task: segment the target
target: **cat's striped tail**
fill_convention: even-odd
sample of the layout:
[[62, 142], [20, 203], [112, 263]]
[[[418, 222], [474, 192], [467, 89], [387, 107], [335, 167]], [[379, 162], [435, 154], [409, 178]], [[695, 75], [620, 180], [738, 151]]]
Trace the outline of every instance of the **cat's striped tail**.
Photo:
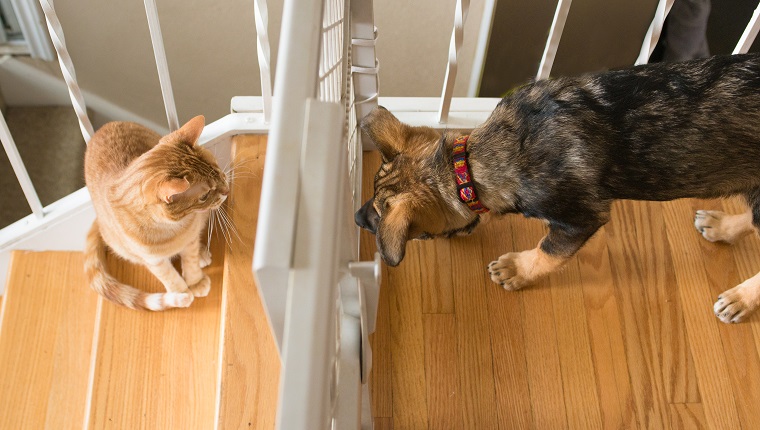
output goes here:
[[87, 236], [84, 254], [84, 265], [86, 278], [90, 286], [104, 298], [112, 302], [132, 309], [143, 310], [160, 311], [177, 307], [188, 307], [193, 300], [193, 295], [186, 293], [147, 293], [120, 282], [106, 272], [106, 245], [100, 233], [97, 220], [95, 220]]

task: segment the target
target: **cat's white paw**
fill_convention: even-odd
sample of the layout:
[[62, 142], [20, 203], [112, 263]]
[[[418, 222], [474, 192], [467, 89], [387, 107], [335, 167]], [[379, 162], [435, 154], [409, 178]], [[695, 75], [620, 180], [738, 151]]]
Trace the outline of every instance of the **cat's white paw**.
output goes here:
[[212, 258], [210, 250], [206, 248], [202, 248], [204, 249], [201, 249], [199, 258], [200, 264], [201, 269], [210, 265], [212, 261]]
[[194, 300], [194, 296], [190, 291], [178, 293], [176, 292], [169, 292], [164, 295], [164, 302], [167, 308], [171, 307], [176, 308], [180, 308], [189, 307]]
[[210, 278], [204, 274], [202, 279], [198, 282], [188, 287], [195, 297], [203, 297], [207, 296], [210, 290]]

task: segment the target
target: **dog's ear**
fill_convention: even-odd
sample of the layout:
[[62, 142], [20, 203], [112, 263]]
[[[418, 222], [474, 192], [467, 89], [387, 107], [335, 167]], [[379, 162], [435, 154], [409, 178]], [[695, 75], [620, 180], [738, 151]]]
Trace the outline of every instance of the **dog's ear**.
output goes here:
[[377, 229], [376, 238], [377, 246], [380, 253], [386, 263], [391, 266], [397, 266], [405, 256], [405, 248], [408, 237], [412, 219], [412, 215], [409, 202], [402, 201], [391, 206], [381, 218]]
[[381, 154], [384, 162], [392, 161], [402, 150], [406, 142], [409, 126], [402, 123], [389, 111], [382, 106], [378, 106], [363, 118], [360, 125], [362, 129], [370, 138], [375, 143]]

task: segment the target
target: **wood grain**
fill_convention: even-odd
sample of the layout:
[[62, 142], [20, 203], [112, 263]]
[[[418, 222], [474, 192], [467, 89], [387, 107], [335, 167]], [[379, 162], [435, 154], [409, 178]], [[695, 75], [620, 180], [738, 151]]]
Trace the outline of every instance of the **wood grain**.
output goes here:
[[[158, 312], [134, 311], [102, 300], [100, 314], [97, 322], [95, 358], [90, 381], [91, 396], [86, 428], [100, 429], [143, 428], [152, 426], [162, 428], [207, 429], [215, 425], [214, 407], [219, 338], [219, 327], [223, 254], [223, 241], [216, 235], [212, 240], [212, 264], [203, 271], [211, 277], [211, 289], [208, 297], [196, 299], [189, 308]], [[149, 292], [165, 292], [163, 285], [145, 267], [133, 265], [109, 254], [108, 272], [124, 283]]]
[[647, 221], [645, 208], [637, 203], [625, 201], [614, 204], [612, 212], [612, 219], [605, 229], [610, 257], [611, 274], [615, 287], [616, 300], [619, 305], [622, 333], [625, 344], [626, 361], [628, 365], [633, 408], [637, 426], [645, 428], [669, 428], [661, 358], [658, 339], [659, 316], [650, 312], [647, 290], [658, 281], [657, 274], [646, 259], [645, 253], [650, 252], [647, 242], [642, 242], [641, 238], [653, 238], [646, 225], [640, 225]]
[[[373, 417], [392, 417], [392, 362], [390, 345], [391, 341], [391, 334], [389, 300], [388, 288], [381, 288], [374, 334], [370, 334], [370, 341], [372, 346], [373, 363], [370, 375], [370, 392]], [[378, 152], [365, 152], [363, 162], [362, 203], [373, 196], [373, 178], [381, 163], [381, 158]], [[360, 233], [360, 257], [362, 261], [372, 260], [377, 249], [374, 235], [363, 229]], [[383, 264], [381, 276], [384, 283], [388, 278], [388, 268]]]
[[[423, 313], [454, 313], [454, 297], [452, 277], [450, 271], [446, 270], [421, 270], [420, 273], [422, 285], [422, 309]], [[428, 240], [419, 242], [421, 267], [451, 267], [451, 251], [449, 242], [440, 240]]]
[[[760, 359], [754, 344], [754, 337], [751, 325], [747, 324], [717, 324], [728, 367], [730, 386], [733, 390], [739, 415], [743, 428], [760, 428], [760, 409], [756, 407], [760, 399]], [[739, 275], [732, 246], [720, 243], [715, 244], [701, 239], [700, 235], [695, 235], [701, 252], [700, 259], [704, 266], [713, 300], [724, 291], [740, 283], [745, 279]], [[699, 209], [724, 210], [723, 205], [718, 201], [704, 201], [694, 200], [688, 205], [692, 213]]]
[[664, 211], [667, 228], [667, 236], [670, 243], [677, 282], [682, 301], [689, 343], [693, 353], [695, 367], [707, 423], [712, 428], [740, 428], [740, 421], [733, 392], [727, 381], [729, 371], [726, 357], [723, 351], [718, 322], [712, 313], [712, 300], [716, 297], [711, 291], [710, 283], [701, 255], [701, 238], [693, 228], [693, 212], [688, 201], [681, 200], [664, 203]]
[[[553, 307], [550, 280], [544, 279], [537, 284], [516, 292], [522, 296], [523, 310], [522, 316], [523, 324], [523, 342], [526, 354], [527, 371], [529, 380], [533, 421], [536, 428], [547, 428], [560, 429], [568, 426], [555, 321]], [[513, 234], [514, 250], [521, 251], [535, 248], [546, 232], [545, 226], [535, 220], [526, 220], [512, 229]]]
[[83, 424], [87, 390], [87, 379], [90, 361], [97, 296], [85, 283], [82, 254], [78, 252], [35, 252], [14, 251], [12, 258], [0, 321], [0, 406], [0, 429], [48, 429], [81, 428]]
[[[504, 291], [499, 285], [486, 285], [494, 377], [494, 385], [497, 404], [496, 417], [501, 429], [526, 429], [533, 428], [532, 414], [522, 322], [523, 318], [521, 295]], [[495, 259], [500, 255], [512, 249], [512, 230], [511, 217], [500, 220], [496, 220], [484, 225], [481, 240], [484, 255], [488, 260]]]
[[703, 405], [700, 403], [675, 403], [670, 405], [671, 426], [673, 430], [699, 430], [708, 428], [704, 414]]
[[277, 406], [280, 366], [279, 354], [251, 271], [258, 213], [266, 147], [266, 136], [241, 135], [233, 138], [233, 159], [239, 172], [234, 182], [230, 197], [231, 219], [238, 230], [239, 238], [233, 238], [226, 252], [221, 316], [223, 333], [219, 362], [219, 378], [217, 390], [217, 429], [239, 428], [254, 429], [274, 429]]
[[[451, 239], [451, 249], [452, 261], [458, 262], [456, 269], [451, 269], [454, 288], [454, 300], [457, 318], [456, 330], [457, 334], [461, 399], [462, 410], [465, 429], [489, 429], [498, 428], [495, 414], [496, 404], [489, 318], [487, 314], [488, 304], [486, 289], [492, 286], [485, 269], [485, 265], [473, 264], [461, 264], [466, 261], [483, 261], [481, 241], [478, 235]], [[431, 266], [423, 270], [440, 270], [439, 266]]]
[[425, 347], [425, 358], [429, 428], [442, 429], [461, 429], [463, 425], [460, 405], [461, 399], [461, 394], [459, 390], [459, 374], [457, 366], [457, 351], [456, 322], [452, 314], [427, 314], [423, 316]]
[[[734, 199], [723, 202], [681, 201], [667, 203], [622, 201], [613, 205], [612, 218], [561, 271], [519, 292], [506, 292], [490, 282], [484, 267], [503, 253], [534, 248], [546, 231], [540, 222], [510, 215], [480, 226], [470, 237], [409, 244], [410, 255], [384, 279], [378, 321], [390, 331], [373, 338], [374, 375], [378, 375], [373, 406], [394, 402], [390, 416], [396, 428], [416, 428], [405, 417], [425, 413], [431, 430], [441, 423], [460, 423], [452, 408], [439, 405], [441, 391], [428, 389], [425, 398], [396, 397], [409, 390], [414, 373], [398, 370], [420, 361], [419, 347], [414, 340], [419, 334], [418, 313], [423, 312], [425, 386], [451, 387], [450, 376], [439, 370], [451, 364], [450, 348], [456, 351], [461, 428], [594, 428], [759, 429], [760, 379], [760, 314], [752, 316], [746, 324], [724, 325], [711, 314], [716, 295], [760, 271], [760, 240], [753, 235], [732, 247], [705, 242], [693, 228], [693, 210], [699, 207], [741, 212], [745, 205]], [[375, 153], [365, 154], [365, 199], [372, 195], [371, 180], [378, 165]], [[365, 258], [374, 252], [374, 235], [362, 233]], [[449, 278], [452, 286], [453, 306], [446, 304]], [[388, 408], [382, 406], [383, 422], [387, 426]], [[453, 325], [456, 334], [443, 338]], [[382, 297], [393, 297], [384, 305]], [[432, 323], [446, 326], [434, 329]]]
[[[428, 424], [427, 402], [425, 380], [424, 333], [422, 318], [421, 293], [419, 272], [415, 270], [410, 271], [397, 267], [388, 269], [387, 275], [391, 334], [391, 345], [385, 346], [391, 348], [393, 371], [392, 375], [393, 393], [392, 397], [394, 425], [400, 428], [427, 428]], [[411, 262], [410, 267], [419, 267], [419, 250], [411, 243], [407, 248], [405, 260]]]
[[609, 275], [611, 271], [606, 236], [606, 232], [603, 227], [585, 246], [578, 255], [579, 264], [592, 359], [596, 378], [598, 397], [603, 428], [635, 428], [635, 420], [624, 341], [620, 321], [620, 313], [614, 290], [614, 285]]

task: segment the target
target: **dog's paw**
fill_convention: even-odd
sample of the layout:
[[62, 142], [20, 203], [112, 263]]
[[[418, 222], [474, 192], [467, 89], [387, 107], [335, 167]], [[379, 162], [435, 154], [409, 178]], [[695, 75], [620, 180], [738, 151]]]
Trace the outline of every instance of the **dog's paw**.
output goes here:
[[725, 212], [708, 210], [698, 210], [695, 215], [695, 219], [694, 224], [696, 228], [705, 239], [711, 242], [720, 242], [733, 243], [745, 235], [747, 230], [742, 224], [743, 220], [741, 216], [724, 214]]
[[757, 294], [752, 294], [753, 289], [740, 285], [722, 293], [714, 305], [714, 311], [716, 316], [724, 323], [736, 323], [741, 322], [747, 318], [758, 306], [758, 299]]
[[212, 258], [210, 250], [206, 248], [202, 248], [200, 251], [199, 259], [200, 267], [202, 268], [206, 267], [210, 265], [212, 261]]
[[207, 296], [210, 290], [210, 278], [204, 274], [202, 279], [193, 285], [189, 286], [189, 289], [195, 297], [203, 297]]
[[509, 291], [516, 291], [530, 284], [531, 283], [520, 274], [519, 261], [520, 253], [509, 253], [500, 256], [498, 260], [490, 263], [487, 268], [492, 281], [500, 285], [505, 289]]

